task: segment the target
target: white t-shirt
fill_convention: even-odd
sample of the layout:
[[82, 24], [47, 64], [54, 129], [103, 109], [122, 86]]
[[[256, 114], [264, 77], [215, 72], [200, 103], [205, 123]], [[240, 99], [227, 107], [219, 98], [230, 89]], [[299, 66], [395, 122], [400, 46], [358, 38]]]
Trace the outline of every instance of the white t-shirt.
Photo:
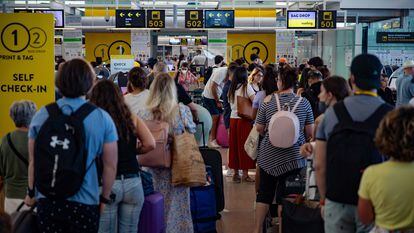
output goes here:
[[145, 108], [145, 105], [149, 95], [149, 91], [147, 90], [145, 90], [136, 95], [130, 93], [124, 96], [125, 102], [129, 107], [131, 111], [133, 114], [137, 114], [139, 110]]
[[[250, 98], [250, 97], [255, 95], [255, 91], [253, 89], [251, 85], [247, 85], [247, 88], [245, 89], [241, 87], [240, 88], [236, 90], [233, 104], [229, 99], [231, 108], [231, 114], [230, 118], [236, 119], [240, 119], [239, 115], [238, 117], [237, 106], [237, 96], [246, 97]], [[247, 93], [243, 93], [243, 90], [246, 90]]]
[[214, 81], [218, 86], [217, 89], [217, 94], [220, 99], [221, 93], [222, 95], [222, 90], [225, 84], [225, 81], [227, 73], [227, 67], [221, 67], [219, 68], [213, 69], [213, 72], [205, 87], [203, 92], [203, 96], [210, 99], [214, 99], [214, 97], [212, 93], [212, 85]]

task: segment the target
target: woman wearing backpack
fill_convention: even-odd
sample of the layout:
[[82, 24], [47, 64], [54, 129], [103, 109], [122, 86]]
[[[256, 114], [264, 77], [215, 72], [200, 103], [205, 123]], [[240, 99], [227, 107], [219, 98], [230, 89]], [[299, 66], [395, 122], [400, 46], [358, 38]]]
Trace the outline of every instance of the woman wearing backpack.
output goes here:
[[[131, 112], [125, 102], [118, 87], [111, 81], [107, 80], [102, 80], [95, 85], [92, 91], [90, 101], [97, 106], [108, 112], [115, 124], [119, 138], [117, 143], [118, 145], [118, 154], [117, 173], [115, 182], [112, 187], [112, 193], [115, 197], [110, 204], [107, 204], [100, 217], [99, 233], [109, 233], [118, 231], [125, 233], [136, 233], [138, 229], [139, 216], [144, 202], [144, 196], [142, 184], [139, 172], [139, 165], [136, 158], [137, 153], [145, 153], [155, 148], [155, 140], [143, 121]], [[137, 148], [137, 140], [140, 142]]]
[[[259, 133], [265, 137], [259, 147], [257, 163], [260, 169], [260, 182], [256, 202], [255, 233], [261, 232], [261, 226], [269, 209], [269, 205], [273, 202], [275, 194], [277, 202], [280, 205], [284, 195], [286, 178], [297, 173], [306, 166], [306, 162], [299, 153], [299, 148], [308, 139], [312, 138], [314, 120], [311, 106], [307, 100], [299, 97], [294, 94], [293, 89], [297, 81], [297, 75], [295, 71], [291, 69], [286, 69], [278, 76], [277, 85], [280, 92], [267, 96], [259, 110], [256, 120], [256, 127]], [[273, 146], [274, 140], [270, 140], [271, 137], [278, 136], [281, 138], [291, 138], [292, 135], [276, 135], [281, 132], [277, 130], [267, 130], [267, 126], [271, 123], [272, 116], [279, 111], [277, 100], [279, 100], [281, 111], [285, 111], [288, 109], [294, 109], [293, 113], [296, 115], [299, 125], [299, 130], [294, 130], [298, 137], [294, 144], [286, 148], [277, 147]]]
[[[161, 73], [156, 76], [151, 86], [148, 100], [144, 109], [139, 110], [138, 115], [146, 121], [156, 120], [169, 123], [170, 129], [170, 136], [182, 134], [186, 130], [193, 135], [196, 131], [196, 125], [194, 124], [191, 112], [188, 107], [177, 102], [177, 92], [175, 82], [167, 73]], [[171, 184], [172, 176], [170, 168], [149, 168], [154, 180], [154, 190], [161, 193], [164, 197], [164, 215], [166, 226], [166, 232], [171, 233], [180, 233], [184, 232], [189, 233], [193, 233], [193, 226], [190, 208], [190, 188], [181, 186], [176, 187]]]
[[[252, 128], [252, 124], [250, 119], [240, 118], [238, 111], [238, 97], [242, 97], [250, 100], [250, 104], [254, 100], [255, 92], [250, 84], [248, 84], [248, 76], [247, 69], [243, 67], [237, 67], [234, 73], [228, 95], [231, 108], [230, 124], [229, 147], [229, 168], [234, 169], [233, 181], [238, 182], [244, 181], [245, 182], [255, 182], [252, 178], [248, 176], [248, 169], [255, 169], [255, 163], [247, 154], [244, 149], [245, 142]], [[242, 170], [243, 174], [242, 178], [239, 177], [238, 170]]]

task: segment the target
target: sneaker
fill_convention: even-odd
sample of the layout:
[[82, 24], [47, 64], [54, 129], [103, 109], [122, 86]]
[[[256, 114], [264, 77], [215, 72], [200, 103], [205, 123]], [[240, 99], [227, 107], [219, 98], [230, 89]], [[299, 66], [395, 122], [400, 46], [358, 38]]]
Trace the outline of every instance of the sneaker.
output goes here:
[[222, 146], [218, 145], [218, 144], [216, 140], [212, 140], [214, 141], [211, 141], [208, 143], [208, 147], [215, 148], [219, 148]]
[[226, 177], [232, 177], [233, 175], [233, 170], [229, 168], [228, 170], [227, 168]]

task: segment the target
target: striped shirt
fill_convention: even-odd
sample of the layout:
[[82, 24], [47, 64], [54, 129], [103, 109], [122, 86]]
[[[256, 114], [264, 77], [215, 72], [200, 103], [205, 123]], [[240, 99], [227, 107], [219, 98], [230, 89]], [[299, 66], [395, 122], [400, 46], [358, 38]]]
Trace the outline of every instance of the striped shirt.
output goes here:
[[[266, 132], [264, 139], [260, 143], [258, 154], [258, 166], [272, 176], [279, 176], [295, 169], [306, 167], [306, 161], [300, 154], [300, 146], [305, 143], [305, 138], [304, 129], [306, 125], [314, 124], [314, 119], [310, 103], [304, 97], [295, 112], [300, 122], [300, 128], [302, 129], [297, 143], [289, 148], [277, 148], [272, 145], [269, 139], [269, 132]], [[273, 94], [271, 100], [262, 104], [258, 112], [256, 123], [258, 124], [267, 126], [270, 122], [271, 118], [277, 111], [277, 105], [275, 96]], [[280, 103], [282, 107], [288, 104], [292, 110], [299, 97], [291, 93], [286, 94], [279, 94]]]

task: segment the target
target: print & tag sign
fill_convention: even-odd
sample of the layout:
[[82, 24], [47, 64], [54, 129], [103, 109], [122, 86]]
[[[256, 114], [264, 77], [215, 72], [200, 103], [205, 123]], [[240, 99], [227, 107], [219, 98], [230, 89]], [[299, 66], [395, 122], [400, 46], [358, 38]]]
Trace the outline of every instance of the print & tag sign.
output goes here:
[[35, 102], [38, 108], [54, 101], [54, 19], [52, 14], [4, 14], [0, 14], [0, 69], [3, 73], [0, 77], [0, 137], [15, 127], [9, 116], [9, 108], [14, 101], [25, 99]]

